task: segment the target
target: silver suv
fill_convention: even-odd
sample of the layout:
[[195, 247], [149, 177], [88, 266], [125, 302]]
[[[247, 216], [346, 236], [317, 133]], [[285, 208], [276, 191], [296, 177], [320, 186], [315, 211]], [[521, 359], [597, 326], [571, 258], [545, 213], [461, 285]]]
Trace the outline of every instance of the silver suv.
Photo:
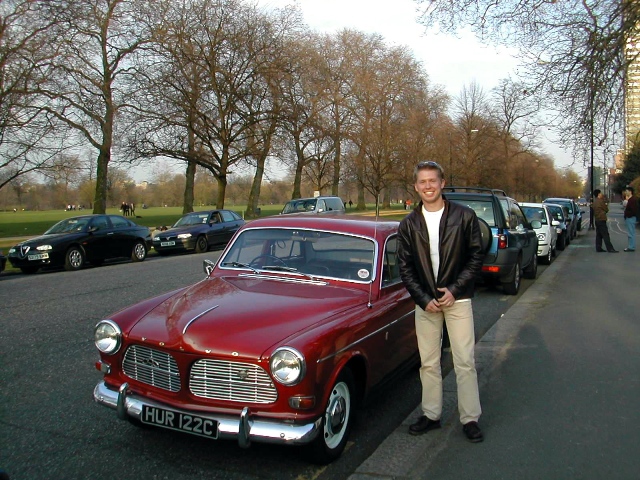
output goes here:
[[282, 214], [304, 213], [311, 214], [345, 214], [345, 207], [343, 202], [338, 196], [317, 196], [319, 197], [294, 199], [286, 203], [281, 213]]

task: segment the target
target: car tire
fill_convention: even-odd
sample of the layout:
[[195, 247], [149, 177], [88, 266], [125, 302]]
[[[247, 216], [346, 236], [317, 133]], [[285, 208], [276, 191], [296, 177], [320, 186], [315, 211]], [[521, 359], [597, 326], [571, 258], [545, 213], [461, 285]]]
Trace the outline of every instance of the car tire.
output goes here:
[[540, 257], [541, 262], [547, 265], [550, 265], [552, 261], [553, 257], [553, 249], [550, 247], [546, 256]]
[[478, 223], [479, 223], [482, 241], [482, 254], [486, 254], [491, 246], [493, 239], [492, 233], [491, 229], [486, 221], [478, 217]]
[[557, 239], [556, 249], [562, 251], [565, 249], [565, 242], [566, 244], [565, 238], [565, 234], [563, 234]]
[[198, 253], [203, 253], [208, 251], [208, 244], [207, 240], [205, 236], [199, 236], [196, 240], [195, 248], [195, 252]]
[[320, 431], [312, 443], [308, 445], [307, 452], [310, 460], [314, 463], [324, 465], [333, 461], [341, 455], [346, 445], [352, 425], [353, 407], [355, 396], [355, 390], [353, 376], [349, 369], [345, 369], [340, 374], [331, 391], [322, 420]]
[[140, 262], [144, 261], [147, 255], [147, 249], [145, 245], [142, 241], [137, 241], [132, 248], [131, 259], [134, 262]]
[[85, 256], [83, 250], [78, 246], [71, 246], [67, 251], [65, 257], [65, 263], [64, 268], [68, 271], [74, 271], [79, 270], [84, 266]]
[[518, 259], [511, 277], [508, 281], [502, 283], [503, 288], [504, 292], [508, 295], [517, 295], [520, 287], [522, 274], [521, 267], [521, 261], [522, 260]]
[[538, 258], [537, 254], [534, 254], [530, 262], [530, 263], [524, 271], [523, 274], [524, 278], [531, 279], [535, 279], [537, 275], [538, 262]]
[[32, 274], [36, 273], [39, 269], [39, 267], [20, 267], [21, 272], [25, 274]]

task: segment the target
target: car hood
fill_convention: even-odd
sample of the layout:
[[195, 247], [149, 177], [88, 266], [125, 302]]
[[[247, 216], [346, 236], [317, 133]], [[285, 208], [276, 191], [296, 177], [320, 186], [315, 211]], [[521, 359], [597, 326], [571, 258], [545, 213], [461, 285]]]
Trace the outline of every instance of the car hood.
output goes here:
[[350, 288], [274, 280], [251, 277], [215, 277], [198, 283], [163, 301], [143, 316], [131, 329], [128, 335], [130, 340], [153, 344], [186, 352], [226, 355], [236, 354], [242, 357], [258, 358], [270, 347], [303, 330], [353, 306], [366, 304], [368, 298], [366, 292]]
[[88, 235], [84, 232], [73, 232], [69, 233], [64, 233], [50, 234], [38, 236], [21, 242], [16, 246], [26, 245], [27, 246], [35, 246], [44, 244], [57, 243], [60, 241], [67, 241], [72, 240], [77, 237], [82, 237]]

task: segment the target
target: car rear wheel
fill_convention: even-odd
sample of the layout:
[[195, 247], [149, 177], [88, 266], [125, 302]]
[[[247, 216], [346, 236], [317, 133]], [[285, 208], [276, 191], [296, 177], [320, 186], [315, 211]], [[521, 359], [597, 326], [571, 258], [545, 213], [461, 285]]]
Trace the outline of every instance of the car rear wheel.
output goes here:
[[208, 244], [207, 240], [205, 236], [199, 236], [196, 241], [195, 250], [196, 253], [203, 253], [207, 251], [208, 249]]
[[147, 251], [146, 247], [142, 241], [138, 241], [134, 244], [131, 255], [132, 262], [139, 262], [144, 261], [147, 255]]
[[537, 254], [534, 254], [530, 262], [530, 263], [524, 271], [524, 277], [530, 279], [535, 279], [537, 275], [538, 259]]
[[84, 263], [84, 253], [80, 247], [76, 246], [71, 246], [67, 251], [65, 258], [65, 264], [64, 268], [68, 271], [73, 271], [78, 270], [82, 268]]
[[521, 273], [521, 261], [522, 260], [518, 259], [513, 272], [510, 279], [506, 282], [502, 282], [503, 289], [506, 294], [511, 295], [517, 295], [520, 287], [522, 271]]
[[344, 449], [352, 426], [352, 409], [355, 392], [353, 376], [349, 369], [345, 369], [341, 373], [331, 391], [327, 405], [322, 420], [321, 429], [316, 438], [308, 447], [311, 461], [320, 464], [326, 464], [338, 458]]

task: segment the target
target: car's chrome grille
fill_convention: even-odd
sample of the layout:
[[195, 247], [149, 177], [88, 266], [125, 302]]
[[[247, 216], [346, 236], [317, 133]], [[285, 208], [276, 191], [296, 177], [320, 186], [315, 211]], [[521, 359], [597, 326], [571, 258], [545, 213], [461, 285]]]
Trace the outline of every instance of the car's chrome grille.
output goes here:
[[123, 365], [123, 370], [124, 374], [131, 378], [150, 385], [173, 392], [180, 391], [180, 375], [177, 364], [174, 358], [169, 354], [143, 346], [137, 345], [133, 345], [127, 349], [124, 356]]
[[267, 404], [275, 402], [277, 398], [277, 391], [267, 372], [259, 366], [247, 363], [204, 359], [196, 362], [192, 368], [189, 383], [190, 391], [196, 396], [210, 399]]

